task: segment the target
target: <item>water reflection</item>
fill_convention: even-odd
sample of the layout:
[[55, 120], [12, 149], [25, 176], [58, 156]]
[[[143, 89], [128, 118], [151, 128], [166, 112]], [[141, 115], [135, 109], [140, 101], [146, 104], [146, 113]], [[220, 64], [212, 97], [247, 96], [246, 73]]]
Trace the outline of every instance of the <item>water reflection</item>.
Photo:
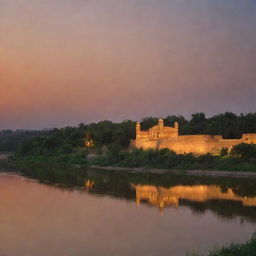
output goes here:
[[[32, 177], [33, 179], [13, 174], [0, 175], [0, 255], [11, 256], [26, 256], [30, 255], [43, 256], [47, 255], [52, 256], [72, 255], [77, 256], [88, 255], [97, 256], [106, 255], [117, 256], [166, 255], [179, 256], [185, 255], [189, 251], [205, 252], [215, 246], [222, 246], [234, 242], [242, 242], [248, 239], [256, 228], [255, 181], [251, 179], [231, 179], [199, 177], [192, 177], [180, 175], [168, 175], [134, 174], [80, 168], [44, 166], [32, 165], [21, 169], [24, 176]], [[165, 211], [163, 215], [159, 214], [158, 208]], [[138, 208], [136, 201], [141, 203]]]
[[85, 183], [85, 187], [86, 189], [90, 189], [94, 187], [93, 186], [95, 185], [95, 182], [90, 180], [86, 180]]
[[81, 189], [87, 193], [124, 199], [157, 207], [161, 209], [171, 206], [175, 207], [182, 206], [188, 207], [198, 214], [203, 214], [208, 210], [212, 211], [216, 215], [227, 219], [231, 219], [237, 216], [243, 217], [243, 220], [256, 222], [256, 188], [255, 183], [256, 179], [221, 177], [196, 177], [183, 175], [165, 174], [130, 173], [119, 171], [110, 171], [85, 168], [78, 168], [63, 166], [40, 166], [25, 167], [22, 171], [24, 175], [35, 178], [41, 182], [56, 185], [62, 189]]
[[154, 186], [142, 185], [136, 185], [132, 184], [132, 186], [136, 192], [136, 201], [138, 205], [142, 200], [146, 200], [150, 204], [156, 206], [160, 208], [164, 208], [168, 206], [172, 206], [179, 207], [179, 201], [183, 199], [196, 202], [204, 202], [212, 200], [223, 200], [236, 201], [240, 202], [245, 206], [256, 206], [256, 197], [245, 197], [237, 196], [230, 187], [225, 193], [221, 190], [220, 186], [212, 185], [179, 186], [167, 188]]
[[[210, 210], [219, 216], [224, 217], [229, 219], [237, 216], [244, 217], [243, 221], [246, 220], [256, 222], [256, 196], [241, 196], [234, 192], [235, 188], [225, 187], [225, 189], [217, 185], [192, 185], [190, 186], [178, 185], [166, 188], [161, 186], [134, 184], [128, 184], [127, 188], [124, 187], [125, 191], [132, 190], [126, 195], [128, 199], [136, 201], [137, 205], [143, 204], [147, 204], [158, 208], [162, 212], [165, 208], [170, 207], [188, 206], [194, 211], [198, 213], [203, 213], [207, 210]], [[90, 193], [103, 194], [119, 197], [120, 195], [115, 186], [108, 190], [107, 189], [108, 180], [106, 180], [102, 183], [91, 180], [85, 180], [85, 190]]]

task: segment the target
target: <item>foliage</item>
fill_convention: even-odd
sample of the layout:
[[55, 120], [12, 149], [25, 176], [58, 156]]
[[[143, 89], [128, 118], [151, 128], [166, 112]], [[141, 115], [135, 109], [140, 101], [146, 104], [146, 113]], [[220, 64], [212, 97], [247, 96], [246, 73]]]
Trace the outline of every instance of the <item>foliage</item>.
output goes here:
[[235, 114], [230, 112], [225, 113], [221, 114], [208, 118], [207, 119], [203, 113], [197, 113], [193, 115], [191, 120], [183, 125], [180, 126], [181, 130], [180, 131], [181, 134], [204, 134], [217, 135], [221, 135], [225, 138], [240, 138], [243, 133], [251, 133], [256, 132], [256, 113], [249, 113], [245, 115], [243, 114], [239, 115], [239, 116]]
[[[103, 121], [96, 123], [86, 124], [82, 123], [76, 127], [65, 127], [60, 129], [56, 129], [39, 131], [14, 131], [8, 130], [0, 132], [0, 151], [16, 151], [16, 156], [53, 156], [77, 153], [81, 148], [86, 148], [89, 140], [92, 143], [90, 149], [99, 152], [104, 147], [111, 149], [112, 145], [118, 146], [120, 149], [128, 148], [131, 140], [135, 138], [135, 122], [130, 120], [126, 120], [120, 123], [114, 123], [111, 121]], [[229, 112], [207, 118], [204, 113], [195, 113], [189, 121], [182, 116], [172, 115], [168, 115], [164, 120], [165, 125], [173, 126], [175, 122], [179, 122], [179, 134], [217, 134], [222, 135], [226, 138], [240, 138], [243, 133], [249, 133], [256, 132], [256, 113], [242, 114], [239, 116]], [[141, 124], [142, 129], [148, 129], [156, 124], [159, 118], [153, 117], [147, 117], [142, 119]], [[233, 156], [238, 155], [235, 150], [232, 153]], [[222, 156], [226, 155], [226, 151], [222, 151]], [[133, 158], [137, 155], [134, 153]], [[241, 158], [245, 158], [243, 154]], [[192, 156], [185, 156], [189, 158]], [[123, 157], [122, 155], [117, 157]]]
[[86, 149], [80, 149], [75, 152], [69, 153], [65, 153], [53, 155], [27, 155], [19, 156], [21, 155], [16, 155], [10, 158], [11, 161], [14, 162], [35, 163], [57, 163], [74, 164], [78, 164], [87, 165], [88, 163], [86, 156], [87, 156], [88, 152]]
[[208, 169], [217, 170], [222, 170], [245, 171], [256, 171], [256, 167], [255, 163], [246, 161], [242, 159], [237, 159], [228, 157], [226, 158], [222, 158], [208, 154], [197, 156], [192, 155], [194, 154], [177, 154], [172, 151], [167, 149], [155, 150], [149, 149], [151, 150], [134, 149], [130, 151], [124, 150], [120, 150], [120, 148], [112, 145], [111, 149], [106, 155], [98, 157], [92, 160], [89, 164], [94, 165], [107, 166], [130, 167], [132, 168], [137, 167], [148, 167], [162, 169], [189, 170], [197, 169], [200, 170], [210, 170]]
[[86, 125], [82, 123], [77, 127], [67, 127], [60, 129], [55, 129], [45, 136], [35, 137], [29, 140], [24, 141], [19, 147], [17, 151], [17, 156], [34, 156], [39, 155], [52, 156], [64, 154], [73, 153], [82, 148], [86, 148], [86, 140], [91, 140], [95, 148], [99, 148], [104, 145], [108, 145], [115, 144], [121, 147], [129, 147], [130, 139], [135, 137], [135, 122], [127, 120], [120, 123], [114, 123], [110, 121], [104, 121], [97, 123], [93, 123]]
[[235, 158], [239, 158], [244, 160], [255, 159], [256, 159], [256, 144], [252, 144], [242, 143], [235, 146], [231, 149], [230, 155]]
[[146, 117], [142, 119], [141, 122], [141, 129], [143, 130], [147, 130], [152, 127], [156, 125], [157, 125], [158, 121], [159, 118], [155, 117]]
[[[237, 138], [241, 138], [242, 134], [247, 133], [256, 133], [256, 113], [252, 113], [236, 115], [236, 114], [229, 112], [224, 112], [226, 113], [216, 115], [208, 118], [203, 112], [192, 114], [191, 120], [188, 120], [184, 117], [180, 115], [168, 115], [164, 120], [165, 125], [169, 126], [173, 126], [175, 121], [179, 123], [179, 135], [198, 134], [221, 135], [226, 139]], [[142, 120], [141, 125], [142, 129], [147, 129], [151, 127], [157, 123], [158, 117], [148, 117], [143, 119]]]
[[14, 131], [10, 130], [4, 130], [0, 131], [0, 152], [11, 152], [16, 150], [21, 144], [30, 139], [37, 136], [41, 136], [42, 137], [46, 135], [47, 134], [51, 133], [51, 131], [44, 130], [40, 131], [34, 131], [18, 130]]
[[[255, 256], [256, 254], [256, 234], [254, 234], [251, 238], [250, 240], [243, 244], [236, 243], [238, 244], [233, 243], [227, 247], [223, 247], [220, 249], [209, 252], [207, 256]], [[200, 256], [197, 254], [189, 254], [192, 256]]]
[[224, 157], [228, 156], [229, 152], [228, 148], [222, 148], [220, 151], [220, 157]]

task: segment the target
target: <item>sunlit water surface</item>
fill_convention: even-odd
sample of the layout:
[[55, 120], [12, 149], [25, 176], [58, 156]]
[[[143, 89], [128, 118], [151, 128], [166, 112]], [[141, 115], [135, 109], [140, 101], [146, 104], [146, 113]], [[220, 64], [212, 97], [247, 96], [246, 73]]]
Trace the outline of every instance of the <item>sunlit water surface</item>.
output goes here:
[[[145, 255], [150, 256], [160, 255], [167, 256], [184, 255], [190, 251], [204, 252], [217, 246], [228, 245], [231, 241], [238, 242], [247, 240], [256, 229], [256, 197], [238, 195], [231, 189], [224, 190], [215, 184], [205, 185], [199, 179], [198, 184], [188, 185], [177, 184], [170, 186], [155, 185], [151, 178], [151, 184], [136, 184], [118, 176], [110, 174], [106, 176], [101, 172], [95, 176], [88, 178], [88, 172], [84, 182], [84, 186], [73, 187], [45, 184], [41, 183], [35, 179], [24, 177], [18, 174], [12, 174], [4, 173], [0, 174], [0, 256], [62, 256], [103, 255], [116, 256], [125, 255], [140, 256]], [[121, 193], [123, 186], [125, 191]], [[113, 188], [114, 184], [117, 188]]]

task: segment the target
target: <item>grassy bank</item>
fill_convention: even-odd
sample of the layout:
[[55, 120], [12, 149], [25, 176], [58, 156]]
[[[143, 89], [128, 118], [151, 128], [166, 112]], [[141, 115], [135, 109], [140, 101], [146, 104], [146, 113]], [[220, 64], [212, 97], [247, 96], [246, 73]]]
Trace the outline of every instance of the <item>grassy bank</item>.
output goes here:
[[40, 163], [56, 163], [63, 164], [61, 163], [68, 164], [75, 164], [88, 165], [88, 162], [86, 158], [87, 154], [86, 150], [81, 149], [75, 152], [69, 153], [44, 154], [26, 155], [16, 155], [11, 157], [10, 160], [16, 162]]
[[254, 234], [250, 240], [245, 243], [241, 244], [237, 243], [238, 244], [231, 244], [230, 246], [221, 248], [221, 249], [216, 250], [212, 251], [205, 255], [201, 255], [193, 253], [194, 254], [188, 254], [188, 256], [255, 256], [256, 254], [256, 234]]
[[[124, 167], [133, 168], [142, 167], [172, 170], [214, 170], [237, 171], [256, 172], [256, 145], [243, 143], [233, 147], [230, 151], [224, 148], [221, 150], [220, 155], [216, 156], [209, 154], [201, 155], [197, 156], [192, 154], [176, 154], [175, 152], [168, 149], [154, 150], [150, 149], [148, 150], [124, 148], [116, 144], [106, 147], [104, 151], [99, 149], [98, 150], [85, 148], [75, 148], [65, 154], [63, 150], [51, 151], [34, 151], [27, 153], [17, 152], [13, 158], [15, 160], [29, 162], [45, 162], [56, 163], [77, 164], [103, 166]], [[89, 153], [93, 153], [94, 158], [87, 157]]]
[[130, 167], [130, 168], [139, 167], [144, 167], [161, 169], [176, 170], [216, 170], [239, 171], [256, 172], [256, 163], [254, 160], [235, 158], [227, 156], [222, 157], [220, 156], [215, 156], [208, 154], [207, 155], [195, 156], [192, 154], [177, 154], [174, 152], [167, 149], [157, 150], [146, 150], [136, 149], [128, 152], [126, 151], [122, 151], [115, 149], [111, 149], [106, 155], [97, 157], [89, 162], [90, 165], [107, 166]]
[[76, 164], [90, 166], [101, 166], [126, 167], [133, 168], [142, 167], [151, 168], [173, 170], [214, 170], [233, 171], [256, 172], [256, 162], [252, 159], [245, 159], [236, 157], [224, 156], [214, 156], [209, 154], [198, 156], [191, 154], [177, 154], [174, 152], [167, 149], [157, 150], [147, 150], [135, 149], [130, 151], [121, 149], [117, 147], [112, 147], [103, 155], [99, 155], [92, 159], [86, 158], [87, 152], [83, 150], [78, 151], [74, 153], [51, 155], [41, 155], [19, 156], [13, 157], [13, 160], [17, 161], [42, 163], [46, 162], [51, 163], [57, 163]]

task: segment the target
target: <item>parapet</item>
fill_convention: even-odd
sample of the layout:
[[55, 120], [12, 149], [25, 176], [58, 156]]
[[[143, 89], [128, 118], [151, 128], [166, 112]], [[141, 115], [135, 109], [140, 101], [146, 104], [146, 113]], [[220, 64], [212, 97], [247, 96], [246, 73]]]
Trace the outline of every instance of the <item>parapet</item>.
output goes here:
[[254, 133], [246, 133], [248, 134], [243, 134], [242, 137], [243, 140], [256, 140], [256, 134]]

